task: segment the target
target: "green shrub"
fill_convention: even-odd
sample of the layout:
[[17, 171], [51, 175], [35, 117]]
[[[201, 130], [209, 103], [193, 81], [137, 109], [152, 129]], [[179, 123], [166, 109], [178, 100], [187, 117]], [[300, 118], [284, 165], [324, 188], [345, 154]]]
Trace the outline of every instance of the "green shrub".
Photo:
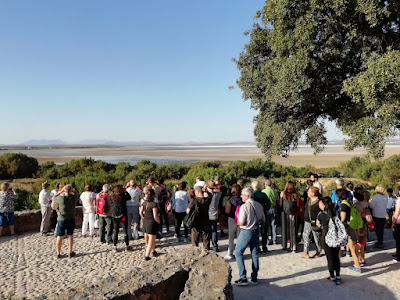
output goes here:
[[0, 179], [28, 178], [33, 177], [33, 175], [37, 173], [39, 166], [38, 161], [34, 158], [21, 153], [5, 153], [0, 156]]

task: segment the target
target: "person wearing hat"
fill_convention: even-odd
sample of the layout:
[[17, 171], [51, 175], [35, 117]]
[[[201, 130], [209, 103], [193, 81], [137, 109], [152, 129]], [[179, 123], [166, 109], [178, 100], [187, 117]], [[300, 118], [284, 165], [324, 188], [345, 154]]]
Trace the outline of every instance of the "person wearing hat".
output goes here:
[[52, 213], [51, 202], [51, 196], [49, 190], [50, 184], [46, 181], [42, 183], [42, 189], [40, 193], [39, 194], [39, 199], [38, 201], [41, 207], [42, 221], [41, 220], [40, 230], [40, 234], [46, 236], [47, 234], [51, 229], [51, 217]]

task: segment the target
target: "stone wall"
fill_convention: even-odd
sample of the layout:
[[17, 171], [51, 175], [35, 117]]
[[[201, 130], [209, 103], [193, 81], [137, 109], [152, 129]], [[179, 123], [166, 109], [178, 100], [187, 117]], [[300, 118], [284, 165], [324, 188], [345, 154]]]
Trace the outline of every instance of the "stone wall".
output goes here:
[[[27, 210], [25, 211], [15, 211], [15, 230], [17, 234], [35, 231], [40, 232], [41, 216], [41, 210]], [[82, 227], [82, 207], [76, 207], [75, 220], [75, 227]], [[3, 234], [7, 236], [10, 232], [7, 224], [3, 229]]]

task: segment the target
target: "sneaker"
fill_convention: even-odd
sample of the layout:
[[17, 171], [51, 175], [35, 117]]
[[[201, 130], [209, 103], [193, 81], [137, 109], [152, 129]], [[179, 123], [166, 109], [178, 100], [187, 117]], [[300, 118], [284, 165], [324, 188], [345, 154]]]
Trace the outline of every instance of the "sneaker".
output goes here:
[[56, 257], [57, 259], [61, 259], [62, 257], [62, 255], [61, 254], [57, 254]]
[[126, 252], [131, 251], [133, 250], [131, 246], [126, 246], [125, 252], [126, 250]]
[[176, 240], [176, 242], [180, 242], [181, 240], [181, 239], [177, 237]]
[[71, 258], [75, 256], [76, 254], [76, 253], [72, 251], [69, 255], [69, 258]]
[[117, 247], [114, 247], [113, 250], [114, 253], [117, 253], [118, 252]]
[[341, 277], [336, 277], [336, 285], [341, 285], [342, 284]]
[[213, 250], [216, 252], [220, 252], [219, 248], [214, 248]]
[[155, 251], [152, 252], [153, 257], [157, 257], [158, 255], [159, 254]]
[[273, 241], [271, 240], [269, 240], [268, 243], [268, 245], [273, 245]]
[[235, 281], [234, 282], [235, 285], [248, 285], [248, 281], [247, 278], [243, 278], [245, 279], [239, 279]]
[[235, 258], [235, 256], [228, 254], [227, 255], [226, 254], [224, 258], [227, 260], [230, 260]]
[[190, 239], [188, 238], [184, 238], [184, 242], [190, 242]]
[[313, 255], [313, 259], [315, 257], [319, 257], [317, 258], [324, 256], [322, 254], [317, 252], [317, 253]]
[[361, 269], [359, 269], [353, 266], [347, 268], [350, 270], [358, 273], [361, 273]]
[[145, 260], [148, 261], [152, 258], [149, 257], [145, 257]]
[[360, 262], [360, 267], [364, 267], [365, 265], [365, 260], [364, 262]]
[[346, 251], [346, 257], [351, 257], [351, 252], [350, 251]]
[[259, 250], [259, 254], [267, 254], [269, 252], [268, 249], [262, 249], [264, 250]]
[[250, 283], [254, 284], [252, 285], [257, 285], [258, 284], [258, 280], [256, 279], [251, 278], [250, 281]]
[[328, 277], [327, 280], [331, 283], [335, 285], [337, 284], [336, 278], [334, 278]]
[[399, 259], [395, 257], [393, 258], [393, 262], [397, 262], [396, 263], [400, 262], [400, 259]]

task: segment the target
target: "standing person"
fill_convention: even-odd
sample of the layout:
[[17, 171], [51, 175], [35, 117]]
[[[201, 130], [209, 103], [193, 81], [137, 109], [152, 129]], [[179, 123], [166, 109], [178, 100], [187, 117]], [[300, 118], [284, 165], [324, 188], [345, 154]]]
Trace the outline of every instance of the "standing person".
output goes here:
[[40, 193], [39, 192], [39, 197], [38, 201], [41, 207], [41, 212], [42, 218], [40, 228], [40, 232], [43, 236], [47, 236], [47, 233], [51, 231], [51, 219], [52, 211], [53, 211], [51, 207], [51, 195], [49, 191], [49, 187], [50, 187], [49, 183], [47, 181], [42, 183], [42, 189]]
[[[181, 236], [180, 229], [184, 219], [186, 215], [186, 210], [188, 207], [190, 200], [189, 193], [185, 190], [186, 188], [186, 184], [187, 183], [183, 182], [179, 184], [178, 185], [177, 190], [175, 193], [173, 206], [175, 217], [175, 227], [176, 241], [179, 242], [181, 241]], [[184, 242], [188, 242], [189, 241], [188, 236], [189, 231], [188, 227], [184, 224]]]
[[218, 210], [219, 200], [221, 197], [221, 192], [215, 185], [213, 181], [211, 181], [207, 183], [203, 189], [204, 191], [208, 192], [211, 197], [212, 197], [211, 200], [209, 208], [209, 214], [210, 226], [211, 236], [213, 247], [214, 252], [219, 252], [218, 243], [218, 237], [217, 233], [218, 227], [217, 228], [218, 222]]
[[144, 234], [146, 247], [145, 252], [145, 260], [150, 260], [150, 253], [155, 257], [159, 254], [155, 250], [155, 242], [158, 232], [158, 225], [160, 221], [158, 214], [158, 208], [156, 203], [154, 202], [155, 198], [155, 191], [150, 187], [146, 186], [144, 189], [145, 198], [143, 204], [139, 207], [139, 212], [143, 220]]
[[237, 225], [235, 221], [235, 215], [237, 207], [243, 204], [241, 197], [240, 198], [241, 192], [241, 187], [237, 184], [233, 184], [231, 190], [231, 196], [228, 201], [226, 207], [226, 214], [228, 218], [228, 227], [229, 243], [227, 255], [226, 254], [225, 259], [231, 259], [235, 258], [233, 254], [234, 254], [234, 246], [235, 248], [234, 241], [235, 237], [238, 238], [240, 231], [240, 226]]
[[[111, 207], [111, 197], [109, 193], [109, 184], [104, 184], [101, 192], [97, 195], [96, 200], [96, 213], [99, 217], [99, 237], [101, 243], [106, 243], [111, 244], [112, 242], [113, 225], [111, 215], [112, 212]], [[105, 233], [105, 229], [107, 225], [107, 236]]]
[[387, 228], [391, 228], [392, 222], [392, 218], [395, 207], [396, 200], [397, 200], [395, 196], [393, 194], [393, 190], [392, 188], [388, 188], [386, 191], [388, 200], [386, 209], [387, 213], [387, 217], [386, 215], [387, 221]]
[[202, 177], [196, 177], [196, 182], [194, 186], [194, 188], [199, 187], [203, 188], [204, 187], [206, 183], [203, 179]]
[[361, 273], [360, 263], [359, 262], [359, 258], [356, 252], [357, 236], [356, 230], [350, 227], [349, 223], [351, 216], [351, 208], [353, 204], [350, 203], [348, 191], [345, 189], [337, 189], [336, 193], [338, 197], [341, 202], [340, 207], [340, 218], [345, 227], [348, 237], [348, 241], [347, 246], [351, 252], [352, 258], [353, 258], [354, 266], [348, 268], [356, 272]]
[[313, 235], [317, 250], [316, 254], [312, 257], [321, 257], [322, 246], [321, 243], [321, 233], [316, 227], [316, 222], [317, 216], [320, 211], [319, 200], [320, 202], [319, 196], [320, 198], [319, 190], [317, 187], [313, 186], [309, 188], [308, 193], [309, 200], [305, 206], [304, 211], [304, 229], [303, 233], [304, 249], [304, 254], [301, 255], [301, 257], [306, 258], [310, 258], [309, 253], [310, 237], [312, 233]]
[[282, 225], [285, 221], [285, 227], [283, 224], [281, 228], [285, 228], [285, 231], [282, 230], [282, 245], [283, 249], [287, 249], [287, 245], [289, 242], [289, 250], [293, 253], [297, 253], [297, 227], [296, 223], [297, 219], [297, 208], [299, 200], [295, 187], [294, 182], [288, 181], [285, 186], [284, 190], [281, 192], [282, 206], [284, 212], [286, 216], [286, 219], [282, 219]]
[[393, 259], [394, 262], [400, 262], [400, 196], [396, 201], [395, 210], [393, 214], [392, 221], [392, 230], [394, 230], [394, 235], [396, 243], [396, 253], [394, 258]]
[[[309, 178], [306, 182], [306, 189], [302, 191], [303, 211], [301, 215], [299, 217], [298, 215], [297, 232], [301, 234], [304, 230], [304, 208], [308, 201], [308, 192], [309, 188], [313, 186], [313, 181], [310, 179]], [[298, 241], [302, 240], [302, 237], [299, 237]]]
[[[55, 230], [57, 222], [57, 211], [52, 209], [50, 220], [51, 222], [51, 229], [54, 230], [54, 236], [55, 234]], [[58, 183], [54, 186], [56, 187], [50, 192], [51, 202], [53, 198], [60, 190], [60, 183]], [[66, 184], [62, 185], [65, 186], [65, 185]], [[50, 206], [51, 208], [51, 205]]]
[[126, 203], [130, 198], [129, 194], [125, 192], [122, 185], [116, 185], [115, 190], [114, 188], [114, 193], [111, 197], [111, 214], [113, 225], [113, 238], [114, 252], [117, 252], [118, 234], [120, 225], [121, 225], [124, 238], [125, 245], [126, 247], [126, 251], [132, 250], [129, 244], [129, 240], [127, 232], [128, 223], [127, 220], [127, 208]]
[[[139, 213], [140, 197], [143, 192], [140, 188], [136, 183], [135, 180], [130, 180], [127, 185], [126, 191], [127, 191], [131, 198], [131, 199], [126, 202], [127, 208], [127, 232], [129, 240], [136, 239], [136, 241], [139, 237], [139, 231], [140, 217]], [[133, 223], [133, 231], [132, 228], [132, 221]]]
[[[269, 210], [271, 206], [271, 203], [267, 195], [261, 191], [258, 181], [252, 181], [251, 185], [253, 190], [253, 199], [262, 205], [262, 206], [264, 210], [264, 215], [266, 215]], [[266, 223], [261, 223], [260, 226], [260, 231], [262, 240], [261, 244], [262, 246], [262, 250], [258, 250], [260, 254], [266, 254], [268, 251], [267, 245], [268, 241], [268, 232], [267, 228]]]
[[348, 182], [346, 185], [346, 190], [348, 190], [351, 194], [353, 197], [354, 193], [354, 184], [352, 182]]
[[317, 174], [312, 174], [310, 177], [310, 178], [313, 182], [313, 186], [317, 187], [319, 191], [319, 194], [322, 198], [323, 192], [323, 187], [321, 183], [319, 181], [319, 175]]
[[95, 235], [94, 229], [95, 217], [95, 211], [96, 193], [92, 193], [92, 185], [90, 184], [86, 184], [84, 188], [84, 192], [80, 195], [80, 199], [79, 201], [82, 206], [83, 217], [82, 226], [82, 237], [86, 237], [87, 235], [87, 228], [89, 224], [89, 235], [93, 238]]
[[[332, 191], [331, 198], [333, 202], [335, 202], [336, 211], [337, 210], [339, 210], [340, 202], [340, 201], [336, 194], [336, 190], [338, 190], [339, 189], [344, 189], [344, 181], [342, 178], [338, 178], [335, 180], [336, 188], [337, 189]], [[348, 195], [349, 201], [353, 202], [353, 193], [352, 193], [346, 189], [348, 191]]]
[[267, 213], [266, 217], [267, 221], [266, 223], [268, 234], [271, 238], [268, 243], [269, 245], [276, 244], [277, 244], [277, 233], [276, 235], [277, 229], [276, 217], [277, 215], [277, 208], [279, 201], [279, 196], [277, 191], [271, 187], [272, 183], [270, 179], [266, 179], [265, 182], [265, 187], [266, 188], [261, 191], [266, 194], [270, 201], [270, 208]]
[[190, 202], [186, 212], [189, 213], [193, 205], [198, 205], [198, 211], [199, 213], [193, 225], [191, 232], [191, 238], [192, 246], [198, 247], [200, 239], [202, 239], [203, 247], [206, 251], [210, 249], [210, 227], [208, 214], [209, 206], [211, 201], [211, 197], [204, 197], [204, 193], [201, 187], [198, 186], [194, 188], [195, 197], [191, 199], [191, 202]]
[[73, 258], [76, 254], [73, 250], [73, 232], [75, 228], [75, 208], [77, 200], [79, 195], [72, 192], [72, 188], [71, 185], [67, 184], [56, 194], [52, 203], [52, 208], [58, 211], [57, 225], [56, 234], [57, 237], [56, 242], [56, 248], [57, 258], [61, 258], [61, 250], [63, 238], [66, 234], [68, 242], [69, 258]]
[[[369, 202], [365, 200], [364, 199], [363, 194], [357, 194], [358, 198], [352, 198], [354, 199], [358, 199], [354, 206], [360, 213], [361, 217], [363, 221], [363, 227], [360, 229], [356, 230], [357, 239], [356, 250], [359, 259], [360, 265], [362, 268], [365, 264], [365, 249], [367, 241], [368, 233], [368, 224], [367, 217], [368, 215], [371, 219], [371, 215], [368, 206], [369, 208]], [[356, 193], [354, 193], [355, 197]], [[347, 252], [346, 255], [348, 254]]]
[[15, 234], [15, 229], [14, 204], [14, 200], [18, 199], [18, 196], [16, 192], [15, 188], [9, 189], [9, 183], [5, 182], [1, 184], [0, 199], [0, 238], [2, 235], [3, 229], [6, 219], [12, 236]]
[[259, 255], [258, 251], [259, 235], [259, 222], [265, 222], [265, 217], [262, 205], [252, 199], [252, 191], [248, 188], [244, 188], [241, 193], [242, 199], [244, 203], [239, 211], [238, 224], [241, 229], [237, 242], [235, 252], [239, 273], [239, 279], [235, 281], [236, 285], [248, 285], [248, 280], [246, 276], [246, 269], [244, 263], [243, 253], [249, 245], [252, 257], [252, 270], [250, 283], [258, 284], [258, 280], [257, 278], [259, 267]]
[[372, 210], [372, 214], [375, 224], [375, 231], [377, 236], [378, 242], [374, 245], [378, 248], [384, 248], [383, 243], [384, 229], [386, 217], [386, 211], [388, 199], [384, 194], [386, 189], [381, 185], [377, 185], [375, 189], [376, 194], [372, 198], [369, 205]]
[[163, 230], [163, 223], [165, 223], [166, 231], [168, 234], [169, 230], [169, 216], [165, 208], [167, 201], [171, 199], [171, 195], [172, 195], [169, 185], [163, 183], [165, 182], [164, 178], [160, 178], [159, 183], [159, 185], [161, 188], [159, 199], [159, 208], [160, 220], [159, 227], [159, 231], [161, 234]]
[[223, 184], [222, 186], [221, 180], [219, 176], [215, 176], [214, 181], [215, 184], [221, 192], [221, 196], [219, 200], [218, 207], [218, 219], [220, 231], [220, 237], [226, 237], [227, 235], [224, 231], [225, 218], [225, 214], [224, 199], [227, 193], [227, 189]]
[[340, 222], [336, 215], [336, 211], [334, 202], [329, 197], [325, 197], [320, 201], [318, 203], [321, 210], [317, 217], [317, 226], [322, 227], [322, 242], [327, 260], [328, 264], [328, 268], [330, 276], [328, 279], [331, 283], [339, 285], [340, 283], [341, 285], [340, 266], [339, 253], [340, 247], [331, 247], [326, 244], [325, 240], [325, 236], [327, 235], [329, 227], [329, 221], [333, 222], [334, 226]]

